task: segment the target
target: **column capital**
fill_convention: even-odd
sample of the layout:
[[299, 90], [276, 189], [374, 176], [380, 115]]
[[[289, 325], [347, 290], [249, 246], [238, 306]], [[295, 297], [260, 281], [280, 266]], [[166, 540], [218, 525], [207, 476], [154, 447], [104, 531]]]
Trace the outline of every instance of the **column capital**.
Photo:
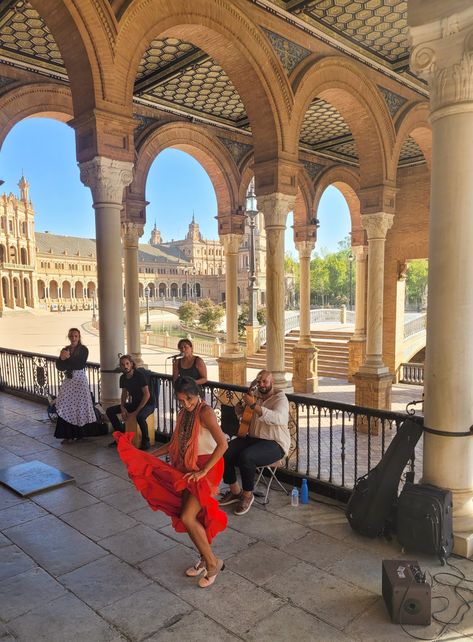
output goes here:
[[311, 242], [315, 248], [317, 236], [317, 227], [314, 225], [293, 225], [294, 235], [294, 241], [297, 246], [297, 242]]
[[98, 156], [90, 160], [79, 164], [81, 181], [91, 189], [93, 198], [94, 204], [100, 203], [119, 204], [121, 207], [123, 200], [123, 189], [132, 182], [133, 176], [133, 163], [126, 161], [113, 160], [102, 156]]
[[[416, 14], [414, 5], [409, 21], [409, 41], [411, 46], [410, 65], [413, 72], [429, 82], [431, 107], [433, 118], [456, 112], [473, 111], [473, 7], [471, 3], [457, 2], [445, 3], [441, 12], [433, 6], [425, 15], [419, 10]], [[426, 22], [422, 23], [423, 14]], [[439, 109], [440, 113], [434, 114]]]
[[233, 254], [238, 254], [241, 244], [243, 240], [243, 235], [239, 234], [224, 234], [220, 236], [220, 242], [223, 244], [226, 255]]
[[357, 245], [351, 247], [351, 251], [357, 262], [358, 261], [366, 261], [368, 256], [368, 247], [365, 245]]
[[306, 258], [310, 259], [313, 251], [315, 247], [315, 241], [309, 240], [302, 241], [296, 241], [295, 246], [300, 258]]
[[121, 223], [121, 230], [123, 242], [125, 248], [138, 248], [139, 238], [143, 235], [144, 231], [144, 225], [134, 222], [125, 221]]
[[290, 211], [292, 211], [295, 205], [295, 196], [277, 192], [274, 193], [257, 197], [258, 209], [263, 213], [265, 220], [265, 226], [266, 230], [271, 227], [281, 227], [285, 229], [287, 216]]
[[361, 217], [363, 227], [367, 230], [368, 240], [385, 240], [387, 232], [392, 226], [394, 219], [394, 215], [383, 212], [381, 212], [374, 214], [363, 214]]

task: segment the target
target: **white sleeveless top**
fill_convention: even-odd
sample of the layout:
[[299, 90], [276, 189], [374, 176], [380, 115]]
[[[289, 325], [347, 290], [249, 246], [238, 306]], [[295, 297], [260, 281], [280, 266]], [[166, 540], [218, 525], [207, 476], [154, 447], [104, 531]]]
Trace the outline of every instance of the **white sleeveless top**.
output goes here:
[[198, 446], [198, 456], [205, 455], [213, 453], [217, 445], [210, 431], [202, 426], [199, 427]]

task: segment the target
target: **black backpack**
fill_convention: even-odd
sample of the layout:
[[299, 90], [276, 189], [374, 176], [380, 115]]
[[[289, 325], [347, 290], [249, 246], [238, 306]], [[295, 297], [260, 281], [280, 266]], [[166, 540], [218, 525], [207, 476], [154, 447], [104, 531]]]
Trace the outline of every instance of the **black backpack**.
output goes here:
[[380, 462], [368, 473], [357, 480], [345, 512], [347, 518], [353, 530], [369, 537], [375, 537], [384, 533], [392, 515], [397, 498], [398, 488], [402, 473], [409, 459], [413, 456], [415, 447], [423, 431], [423, 424], [419, 421], [408, 418], [402, 424], [392, 440]]
[[150, 402], [156, 407], [159, 396], [160, 388], [160, 381], [157, 375], [152, 371], [143, 367], [138, 367], [137, 371], [142, 373], [144, 376], [146, 381], [146, 385], [148, 386], [150, 394]]

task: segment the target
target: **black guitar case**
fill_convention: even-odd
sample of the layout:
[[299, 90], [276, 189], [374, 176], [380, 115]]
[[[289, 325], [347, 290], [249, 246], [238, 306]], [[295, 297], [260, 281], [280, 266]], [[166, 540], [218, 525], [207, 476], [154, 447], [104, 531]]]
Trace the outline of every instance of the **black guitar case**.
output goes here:
[[369, 537], [375, 537], [382, 534], [390, 517], [396, 502], [399, 483], [403, 471], [409, 460], [413, 455], [415, 447], [423, 431], [423, 424], [420, 418], [407, 418], [402, 424], [392, 440], [380, 462], [368, 473], [357, 480], [346, 509], [346, 516], [353, 530]]

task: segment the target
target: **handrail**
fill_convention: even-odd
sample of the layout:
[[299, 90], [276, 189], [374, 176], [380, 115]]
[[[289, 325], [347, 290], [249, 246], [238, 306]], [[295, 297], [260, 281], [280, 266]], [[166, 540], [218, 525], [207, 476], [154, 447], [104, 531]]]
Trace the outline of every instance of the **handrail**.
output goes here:
[[[307, 477], [312, 488], [345, 501], [357, 478], [365, 474], [378, 463], [399, 427], [406, 417], [405, 413], [373, 409], [340, 402], [324, 400], [311, 395], [287, 394], [289, 405], [289, 429], [291, 436], [291, 447], [280, 471], [282, 478], [293, 484], [295, 477]], [[47, 394], [56, 394], [60, 381], [60, 375], [55, 366], [56, 357], [0, 348], [0, 388], [7, 392], [24, 395], [36, 400], [45, 400]], [[208, 381], [203, 387], [206, 401], [213, 407], [224, 430], [229, 431], [232, 418], [237, 421], [233, 408], [248, 388], [215, 381]], [[160, 440], [168, 440], [173, 432], [178, 409], [174, 394], [171, 374], [153, 373], [152, 378], [160, 381], [155, 418], [157, 435]], [[91, 388], [100, 391], [100, 369], [98, 364], [88, 363]], [[409, 464], [409, 470], [414, 471], [414, 458]]]
[[404, 339], [405, 339], [413, 335], [426, 330], [426, 322], [427, 318], [425, 313], [423, 315], [415, 318], [408, 321], [404, 324]]

